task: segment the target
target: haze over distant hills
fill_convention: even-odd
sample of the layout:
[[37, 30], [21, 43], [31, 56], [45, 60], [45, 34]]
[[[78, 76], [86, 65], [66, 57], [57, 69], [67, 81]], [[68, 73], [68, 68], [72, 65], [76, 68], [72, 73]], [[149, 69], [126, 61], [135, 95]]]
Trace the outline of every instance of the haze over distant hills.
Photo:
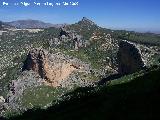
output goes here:
[[[1, 20], [1, 24], [2, 22], [5, 29], [6, 28], [17, 28], [22, 29], [33, 28], [31, 29], [36, 28], [48, 28], [52, 27], [59, 28], [64, 26], [65, 25], [70, 25], [66, 23], [58, 24], [51, 23], [39, 20], [25, 19], [27, 20], [19, 20], [7, 22], [3, 21], [3, 22]], [[151, 30], [153, 29], [149, 30], [144, 28], [121, 28], [114, 26], [116, 27], [104, 26], [102, 24], [103, 28], [107, 28], [113, 30], [120, 30], [133, 31], [143, 33], [151, 33], [160, 34], [160, 31], [158, 30]], [[82, 21], [85, 20], [83, 21], [88, 21], [88, 23], [93, 24], [95, 24], [94, 22], [92, 23], [92, 21], [85, 17], [83, 17]]]
[[[51, 23], [39, 20], [25, 19], [27, 20], [18, 20], [7, 22], [3, 21], [5, 22], [2, 22], [4, 26], [6, 26], [8, 28], [13, 27], [21, 29], [34, 28], [45, 28], [54, 27], [59, 28], [65, 25], [67, 25], [66, 23], [58, 24]], [[160, 34], [160, 31], [158, 30], [151, 30], [153, 29], [149, 30], [144, 28], [118, 28], [115, 26], [116, 27], [103, 26], [103, 28], [106, 28], [114, 30], [123, 30], [132, 31], [144, 33], [151, 33]], [[87, 19], [88, 23], [93, 24], [95, 23], [89, 23], [92, 22], [92, 21], [85, 17], [83, 17], [82, 22], [83, 20], [86, 21]]]
[[39, 20], [35, 20], [30, 19], [26, 20], [20, 20], [8, 22], [5, 23], [12, 26], [13, 26], [17, 28], [23, 29], [30, 28], [43, 28], [56, 27], [60, 27], [64, 25], [65, 24], [55, 24], [47, 23]]

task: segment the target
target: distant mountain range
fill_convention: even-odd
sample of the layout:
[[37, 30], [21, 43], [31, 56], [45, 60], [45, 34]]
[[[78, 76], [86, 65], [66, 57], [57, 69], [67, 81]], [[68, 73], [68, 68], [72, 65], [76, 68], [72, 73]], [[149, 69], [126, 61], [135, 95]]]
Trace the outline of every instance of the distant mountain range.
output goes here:
[[[0, 21], [0, 31], [1, 29], [10, 28], [24, 29], [31, 28], [31, 29], [38, 28], [36, 29], [41, 28], [48, 28], [52, 27], [59, 28], [64, 26], [68, 24], [54, 24], [45, 22], [38, 20], [26, 19], [28, 20], [19, 20], [8, 22], [4, 22]], [[87, 26], [97, 26], [94, 22], [85, 17], [82, 17], [84, 18], [77, 23], [78, 24], [84, 26], [82, 27]], [[160, 34], [160, 31], [147, 31], [139, 29], [126, 28], [125, 30], [127, 31], [134, 31], [142, 33], [151, 33]], [[109, 29], [116, 30], [124, 30], [123, 28], [111, 28]]]
[[[32, 28], [32, 29], [35, 28], [48, 28], [52, 27], [59, 28], [64, 26], [68, 24], [57, 24], [47, 23], [39, 20], [35, 20], [29, 19], [27, 20], [20, 20], [8, 22], [4, 22], [0, 21], [0, 29], [11, 28], [23, 29]], [[89, 26], [91, 25], [96, 26], [96, 24], [90, 20], [85, 17], [83, 17], [83, 19], [77, 23], [83, 26]]]
[[8, 24], [4, 22], [0, 21], [0, 30], [2, 30], [8, 28], [15, 28], [15, 27]]
[[63, 26], [66, 24], [56, 24], [46, 23], [39, 20], [34, 20], [28, 19], [30, 20], [20, 20], [8, 22], [5, 22], [5, 24], [7, 24], [11, 26], [13, 26], [20, 29], [35, 28], [45, 28], [54, 27], [58, 28]]

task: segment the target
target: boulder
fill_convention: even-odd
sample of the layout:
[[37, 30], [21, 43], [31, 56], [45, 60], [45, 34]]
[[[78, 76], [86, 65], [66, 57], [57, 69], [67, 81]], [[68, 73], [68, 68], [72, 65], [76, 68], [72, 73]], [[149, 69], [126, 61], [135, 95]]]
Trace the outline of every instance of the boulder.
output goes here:
[[142, 59], [141, 54], [139, 50], [133, 43], [123, 40], [124, 41], [120, 41], [119, 44], [119, 48], [117, 56], [118, 66], [118, 70], [119, 74], [128, 74], [133, 73], [140, 70], [144, 68], [144, 63]]

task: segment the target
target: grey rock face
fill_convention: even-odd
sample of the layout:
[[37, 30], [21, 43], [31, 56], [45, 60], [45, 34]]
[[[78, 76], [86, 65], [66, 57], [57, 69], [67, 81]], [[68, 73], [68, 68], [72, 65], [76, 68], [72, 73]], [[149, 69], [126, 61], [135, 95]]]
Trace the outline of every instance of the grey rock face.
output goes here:
[[89, 19], [85, 17], [83, 17], [81, 21], [77, 22], [79, 23], [87, 25], [96, 25], [94, 22]]
[[158, 46], [147, 46], [139, 44], [136, 44], [136, 46], [141, 52], [141, 56], [143, 59], [143, 63], [144, 61], [145, 66], [149, 67], [154, 64], [154, 60], [155, 62], [154, 58], [155, 54], [156, 56], [160, 55], [160, 54], [159, 50], [158, 52], [159, 48]]
[[32, 70], [38, 73], [39, 73], [39, 74], [43, 79], [45, 76], [44, 72], [45, 73], [43, 68], [45, 61], [46, 63], [47, 57], [46, 57], [47, 55], [44, 50], [38, 49], [34, 49], [32, 50], [31, 50], [27, 56], [27, 58], [24, 63], [24, 65], [22, 69], [23, 71], [26, 70]]
[[72, 45], [73, 46], [75, 50], [77, 50], [81, 47], [83, 47], [84, 43], [83, 44], [82, 36], [77, 34], [75, 31], [68, 31], [64, 28], [66, 27], [64, 27], [60, 29], [61, 31], [59, 37], [59, 38], [62, 42], [66, 42], [70, 41], [70, 45], [71, 43]]
[[62, 37], [63, 35], [67, 37], [71, 37], [69, 36], [69, 32], [63, 27], [64, 28], [60, 28], [60, 35], [58, 36]]
[[74, 74], [70, 74], [74, 71], [78, 72], [82, 71], [86, 73], [87, 74], [89, 74], [90, 69], [90, 65], [86, 63], [85, 63], [80, 60], [76, 58], [73, 58], [69, 56], [65, 55], [61, 53], [59, 53], [51, 54], [46, 51], [42, 49], [34, 49], [29, 52], [29, 53], [26, 60], [25, 60], [23, 68], [23, 71], [28, 70], [32, 70], [40, 75], [41, 78], [44, 79], [49, 82], [52, 86], [56, 87], [60, 85], [63, 80], [65, 81], [67, 79]]
[[142, 59], [141, 55], [139, 51], [134, 44], [131, 43], [127, 41], [121, 41], [119, 44], [119, 50], [117, 55], [118, 63], [118, 72], [121, 74], [128, 74], [133, 73], [140, 70], [144, 68], [144, 63]]

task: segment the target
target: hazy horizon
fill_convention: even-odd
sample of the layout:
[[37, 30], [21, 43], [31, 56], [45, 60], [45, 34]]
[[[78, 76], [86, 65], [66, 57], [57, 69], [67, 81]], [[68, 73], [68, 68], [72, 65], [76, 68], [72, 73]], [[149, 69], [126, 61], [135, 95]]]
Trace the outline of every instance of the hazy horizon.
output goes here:
[[[105, 26], [96, 24], [99, 25], [98, 26], [109, 29], [116, 30], [123, 30], [132, 31], [146, 33], [146, 32], [160, 34], [160, 30], [156, 30], [158, 31], [154, 30], [156, 31], [152, 30], [148, 30], [144, 28], [120, 28], [113, 26]], [[77, 21], [76, 21], [72, 23], [66, 23], [68, 22], [61, 23], [57, 23], [49, 22], [38, 19], [33, 19], [30, 18], [26, 19], [17, 19], [8, 21], [4, 21], [0, 20], [0, 21], [5, 22], [10, 22], [22, 20], [36, 20], [47, 23], [55, 25], [54, 24], [56, 25], [57, 24], [72, 24], [76, 23], [82, 19], [82, 18]], [[95, 22], [96, 23], [96, 21], [92, 21]]]

